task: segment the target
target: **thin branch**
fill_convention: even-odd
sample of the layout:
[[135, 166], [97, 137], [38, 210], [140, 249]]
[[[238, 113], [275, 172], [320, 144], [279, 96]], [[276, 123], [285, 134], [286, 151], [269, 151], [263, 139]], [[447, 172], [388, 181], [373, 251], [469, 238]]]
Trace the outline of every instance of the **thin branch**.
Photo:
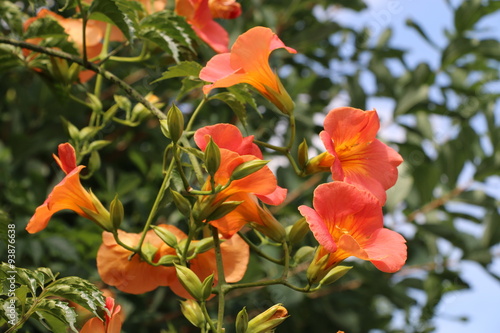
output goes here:
[[36, 52], [45, 54], [67, 60], [78, 64], [85, 68], [103, 76], [105, 78], [121, 87], [127, 94], [142, 104], [149, 110], [159, 119], [166, 119], [166, 115], [160, 110], [147, 100], [144, 97], [128, 84], [110, 72], [99, 66], [93, 63], [87, 62], [78, 57], [62, 51], [20, 41], [18, 41], [8, 38], [0, 37], [0, 44], [7, 44], [31, 50]]

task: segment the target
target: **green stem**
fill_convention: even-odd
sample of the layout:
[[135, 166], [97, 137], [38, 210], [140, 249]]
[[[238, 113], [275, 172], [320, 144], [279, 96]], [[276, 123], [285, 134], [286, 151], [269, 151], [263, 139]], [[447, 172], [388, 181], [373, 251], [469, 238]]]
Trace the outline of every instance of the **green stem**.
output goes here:
[[[204, 183], [204, 179], [202, 170], [200, 165], [196, 157], [197, 156], [191, 155], [193, 154], [188, 154], [188, 156], [198, 181], [201, 187]], [[190, 148], [191, 146], [189, 142], [185, 136], [183, 135], [180, 140], [182, 144], [185, 148]]]
[[253, 251], [258, 255], [269, 261], [270, 261], [276, 264], [283, 265], [285, 260], [281, 259], [276, 259], [272, 257], [271, 257], [264, 252], [256, 245], [245, 236], [242, 232], [238, 232], [238, 235], [248, 244], [252, 251]]
[[41, 46], [20, 41], [18, 41], [8, 38], [0, 36], [0, 44], [7, 44], [31, 50], [37, 52], [53, 56], [76, 63], [87, 69], [95, 72], [114, 83], [124, 90], [127, 94], [141, 103], [159, 119], [166, 119], [166, 115], [156, 107], [128, 84], [112, 73], [93, 63], [83, 61], [81, 58], [62, 51]]
[[170, 183], [171, 173], [173, 169], [174, 163], [171, 163], [168, 169], [165, 173], [164, 178], [154, 203], [147, 220], [145, 225], [140, 239], [136, 247], [135, 252], [140, 253], [146, 234], [150, 227], [159, 207], [160, 203], [163, 198], [165, 192]]
[[190, 131], [194, 123], [195, 118], [197, 117], [202, 108], [206, 102], [207, 100], [205, 95], [197, 107], [193, 112], [189, 121], [185, 129], [185, 131]]
[[262, 141], [256, 140], [254, 138], [253, 142], [260, 146], [274, 150], [278, 152], [284, 153], [288, 152], [287, 151], [285, 147], [281, 147], [273, 145], [270, 144]]
[[[108, 53], [109, 43], [111, 32], [112, 25], [108, 23], [106, 26], [106, 29], [104, 37], [103, 44], [101, 51], [99, 55], [99, 59], [103, 59], [107, 57]], [[100, 98], [100, 95], [102, 87], [103, 78], [101, 75], [97, 76], [95, 85], [94, 90], [94, 95], [98, 98]], [[102, 68], [105, 68], [105, 64], [102, 64]]]
[[177, 170], [179, 171], [179, 174], [181, 177], [185, 190], [188, 192], [190, 191], [190, 185], [185, 175], [183, 170], [182, 165], [180, 158], [179, 152], [177, 144], [174, 143], [173, 148], [173, 153], [175, 162], [177, 166]]
[[110, 55], [109, 60], [113, 61], [122, 62], [138, 62], [149, 59], [149, 54], [147, 51], [147, 44], [145, 43], [144, 42], [141, 51], [141, 52], [138, 56], [132, 57], [127, 57], [111, 56]]
[[290, 265], [290, 251], [289, 247], [288, 242], [284, 241], [282, 244], [283, 249], [284, 253], [283, 255], [284, 257], [284, 267], [282, 275], [282, 278], [286, 280], [287, 279]]
[[289, 119], [290, 132], [290, 136], [289, 141], [286, 147], [287, 151], [289, 152], [291, 149], [294, 143], [296, 134], [296, 125], [295, 118], [293, 114], [291, 114]]
[[70, 93], [69, 95], [70, 99], [71, 99], [76, 102], [91, 109], [92, 109], [92, 106], [89, 104]]
[[216, 257], [216, 261], [218, 281], [216, 288], [218, 292], [218, 310], [217, 333], [223, 333], [223, 325], [225, 305], [225, 295], [227, 286], [226, 283], [221, 251], [220, 242], [218, 231], [216, 227], [211, 226], [212, 235], [214, 242], [214, 246]]
[[207, 310], [206, 306], [206, 302], [202, 301], [204, 302], [201, 302], [201, 306], [203, 314], [210, 327], [212, 331], [212, 332], [216, 332], [216, 327], [215, 327], [213, 322]]
[[82, 17], [82, 34], [83, 62], [88, 64], [88, 60], [86, 46], [86, 31], [87, 17], [87, 13], [84, 9], [82, 5], [81, 0], [77, 0], [77, 5], [81, 13]]

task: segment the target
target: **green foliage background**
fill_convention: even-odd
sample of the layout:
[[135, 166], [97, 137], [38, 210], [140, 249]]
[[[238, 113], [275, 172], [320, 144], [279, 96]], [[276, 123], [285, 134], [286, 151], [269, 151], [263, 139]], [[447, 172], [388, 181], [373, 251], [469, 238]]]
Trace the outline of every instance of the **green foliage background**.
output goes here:
[[[366, 262], [354, 262], [355, 269], [337, 283], [315, 294], [304, 295], [279, 286], [244, 291], [229, 301], [226, 320], [229, 324], [244, 305], [251, 315], [279, 302], [284, 303], [292, 316], [279, 327], [278, 332], [334, 332], [338, 329], [351, 333], [359, 333], [377, 329], [387, 332], [433, 332], [436, 308], [445, 294], [470, 287], [461, 277], [460, 264], [449, 260], [450, 253], [441, 251], [438, 242], [445, 240], [462, 253], [461, 259], [477, 262], [496, 279], [500, 278], [488, 269], [494, 257], [493, 247], [500, 242], [500, 219], [497, 199], [478, 188], [457, 184], [459, 176], [467, 163], [475, 166], [474, 185], [481, 184], [498, 175], [500, 168], [499, 89], [490, 83], [500, 80], [500, 40], [477, 38], [477, 23], [500, 9], [499, 1], [463, 1], [449, 9], [454, 15], [454, 26], [448, 28], [446, 47], [434, 46], [441, 55], [439, 69], [425, 62], [410, 67], [405, 60], [408, 51], [393, 46], [390, 27], [378, 36], [371, 36], [368, 28], [356, 30], [332, 21], [320, 21], [311, 13], [314, 7], [342, 6], [361, 12], [367, 8], [363, 1], [277, 1], [242, 0], [243, 17], [222, 22], [233, 39], [251, 27], [261, 25], [272, 28], [286, 44], [298, 50], [300, 56], [291, 56], [284, 51], [275, 51], [270, 62], [282, 75], [283, 83], [295, 101], [299, 144], [303, 137], [313, 147], [312, 138], [323, 129], [313, 122], [314, 114], [326, 114], [329, 102], [340, 94], [348, 94], [351, 106], [365, 109], [369, 97], [383, 97], [395, 102], [394, 122], [406, 130], [406, 140], [401, 143], [389, 142], [404, 158], [398, 183], [390, 192], [386, 210], [388, 226], [396, 230], [413, 230], [407, 233], [409, 255], [407, 265], [396, 275], [382, 273]], [[70, 139], [64, 119], [80, 129], [88, 123], [89, 109], [68, 98], [67, 91], [82, 95], [88, 89], [82, 84], [71, 88], [28, 69], [8, 45], [0, 44], [0, 215], [2, 241], [0, 257], [4, 262], [6, 223], [16, 223], [17, 266], [31, 268], [46, 266], [64, 276], [78, 276], [99, 283], [94, 257], [101, 242], [99, 227], [71, 213], [56, 214], [45, 231], [29, 236], [24, 229], [35, 208], [44, 201], [48, 192], [62, 177], [51, 155], [59, 144]], [[154, 117], [148, 116], [133, 128], [115, 121], [100, 131], [96, 139], [109, 140], [110, 144], [98, 151], [99, 161], [89, 168], [93, 175], [83, 182], [107, 205], [117, 193], [125, 206], [125, 229], [136, 232], [144, 222], [160, 185], [162, 156], [166, 141]], [[130, 48], [125, 48], [120, 55], [137, 55], [143, 39], [157, 44], [152, 58], [136, 64], [109, 63], [106, 68], [144, 94], [152, 91], [168, 106], [174, 102], [188, 115], [201, 97], [200, 83], [173, 79], [154, 82], [177, 58], [205, 63], [214, 53], [193, 35], [194, 45], [180, 39], [175, 51], [158, 41], [155, 35], [140, 35]], [[176, 297], [166, 287], [140, 296], [117, 294], [128, 315], [123, 328], [125, 332], [173, 332], [172, 325], [184, 332], [196, 331], [181, 315]], [[224, 101], [211, 101], [198, 119], [196, 127], [222, 122], [239, 123], [246, 119], [246, 130], [262, 141], [282, 139], [283, 117], [264, 99], [256, 95], [258, 109], [239, 106], [237, 115]], [[285, 226], [299, 219], [297, 206], [309, 203], [315, 185], [327, 179], [328, 174], [301, 179], [290, 168], [278, 168], [279, 185], [289, 189], [294, 199], [274, 213]], [[40, 3], [24, 1], [23, 13], [13, 9], [10, 1], [0, 1], [1, 30], [6, 37], [19, 38], [22, 34], [21, 23]], [[277, 267], [253, 257], [245, 281], [278, 274]], [[430, 119], [431, 114], [451, 121], [453, 131], [444, 138], [437, 137]], [[101, 101], [105, 110], [114, 103], [113, 94], [127, 95], [115, 85], [105, 80]], [[181, 216], [167, 198], [158, 220], [174, 224], [180, 223]], [[457, 219], [483, 227], [484, 232], [478, 237], [457, 228]], [[406, 25], [433, 46], [432, 32], [409, 20]], [[361, 76], [367, 73], [375, 79], [376, 91], [366, 92], [361, 84]], [[173, 29], [184, 22], [178, 17], [172, 27], [158, 19], [148, 23], [156, 29]], [[481, 133], [475, 130], [470, 121], [483, 116], [487, 127]], [[400, 309], [405, 317], [404, 327], [393, 326], [392, 317]], [[23, 328], [23, 332], [46, 332], [33, 320]], [[467, 204], [458, 212], [449, 207], [448, 202]], [[415, 290], [425, 295], [423, 303], [415, 298]], [[483, 212], [479, 216], [469, 207], [481, 207]], [[405, 70], [397, 74], [390, 67], [395, 65]], [[439, 99], [429, 93], [432, 88], [440, 92]], [[311, 234], [303, 243], [315, 244]], [[490, 142], [491, 152], [484, 149], [484, 141]], [[125, 112], [121, 109], [116, 115], [124, 120]], [[344, 47], [354, 51], [349, 54], [340, 52]], [[88, 155], [81, 164], [89, 165]]]

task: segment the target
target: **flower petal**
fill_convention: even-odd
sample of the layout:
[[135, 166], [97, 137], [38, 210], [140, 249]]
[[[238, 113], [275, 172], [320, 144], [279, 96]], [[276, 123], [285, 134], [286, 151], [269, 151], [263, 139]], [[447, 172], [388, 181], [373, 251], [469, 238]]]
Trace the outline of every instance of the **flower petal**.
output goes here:
[[253, 143], [253, 135], [244, 138], [240, 130], [235, 126], [231, 124], [221, 124], [223, 123], [201, 128], [195, 132], [194, 140], [200, 149], [204, 151], [211, 137], [216, 145], [220, 148], [228, 149], [241, 155], [255, 155], [255, 152], [259, 154], [258, 158], [262, 158], [262, 154], [257, 145]]
[[337, 245], [329, 231], [329, 230], [322, 218], [320, 217], [316, 211], [309, 207], [303, 205], [298, 207], [300, 214], [305, 217], [314, 236], [323, 247], [329, 252], [335, 252], [337, 249]]
[[77, 167], [76, 162], [76, 154], [74, 149], [72, 145], [68, 143], [63, 143], [58, 146], [58, 157], [54, 153], [53, 156], [56, 161], [61, 169], [67, 174], [74, 170]]
[[389, 273], [393, 273], [400, 270], [405, 263], [407, 258], [407, 250], [406, 241], [403, 236], [396, 232], [382, 227], [381, 229], [377, 230], [372, 234], [368, 243], [363, 246], [370, 259], [369, 260], [381, 271]]
[[341, 107], [330, 111], [325, 118], [324, 123], [325, 130], [330, 136], [336, 148], [346, 144], [355, 144], [361, 142], [367, 142], [371, 141], [375, 138], [380, 126], [378, 116], [376, 111], [365, 111], [349, 107]]

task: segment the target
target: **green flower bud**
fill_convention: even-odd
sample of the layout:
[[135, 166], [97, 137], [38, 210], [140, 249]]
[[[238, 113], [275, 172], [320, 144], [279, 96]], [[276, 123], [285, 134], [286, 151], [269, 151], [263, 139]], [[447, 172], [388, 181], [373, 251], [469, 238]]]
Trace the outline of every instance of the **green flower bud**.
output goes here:
[[117, 230], [120, 226], [123, 220], [124, 216], [124, 209], [123, 205], [116, 195], [112, 202], [110, 204], [110, 216], [111, 220], [114, 230]]
[[304, 138], [302, 142], [298, 147], [298, 164], [301, 169], [305, 169], [309, 159], [308, 152], [308, 147], [307, 143], [305, 139]]
[[223, 217], [238, 207], [243, 201], [227, 201], [222, 203], [211, 213], [209, 215], [206, 219], [207, 222], [217, 220]]
[[149, 243], [144, 243], [142, 246], [141, 251], [142, 255], [150, 262], [153, 262], [153, 259], [155, 255], [158, 250], [156, 247]]
[[248, 324], [248, 312], [247, 314], [246, 308], [243, 308], [238, 314], [236, 318], [236, 333], [245, 333], [247, 332]]
[[164, 255], [158, 260], [157, 264], [162, 265], [169, 266], [173, 266], [174, 264], [178, 264], [180, 261], [179, 257], [176, 255]]
[[171, 189], [170, 190], [172, 197], [173, 201], [177, 208], [185, 217], [189, 217], [191, 212], [191, 204], [189, 200], [178, 192]]
[[208, 237], [200, 240], [199, 242], [195, 243], [195, 246], [194, 251], [196, 254], [201, 253], [203, 253], [213, 248], [214, 246], [214, 242], [213, 237]]
[[292, 245], [295, 244], [299, 243], [305, 236], [309, 231], [309, 226], [305, 218], [301, 218], [293, 225], [289, 231], [288, 235], [288, 239]]
[[302, 263], [310, 259], [314, 254], [314, 248], [310, 246], [303, 246], [297, 250], [294, 256], [294, 261], [297, 265], [298, 264]]
[[168, 127], [168, 120], [162, 119], [160, 121], [159, 119], [160, 125], [161, 130], [165, 137], [171, 139], [171, 136]]
[[253, 161], [248, 161], [241, 164], [235, 168], [231, 176], [231, 180], [236, 180], [241, 179], [250, 175], [251, 174], [256, 172], [263, 168], [269, 161], [263, 160], [251, 160]]
[[173, 248], [177, 247], [177, 239], [175, 235], [170, 231], [164, 228], [157, 226], [151, 226], [151, 227], [154, 231], [158, 237], [160, 237], [164, 243]]
[[259, 333], [270, 332], [274, 328], [283, 322], [288, 316], [288, 311], [280, 304], [276, 304], [267, 310], [252, 319], [248, 323], [247, 333]]
[[221, 160], [221, 157], [219, 148], [215, 142], [214, 142], [211, 137], [210, 140], [206, 147], [205, 152], [205, 165], [207, 169], [207, 172], [213, 177], [219, 168]]
[[262, 207], [258, 211], [262, 224], [256, 223], [250, 223], [252, 227], [270, 238], [275, 241], [280, 243], [284, 241], [286, 237], [286, 232], [284, 228], [269, 211], [266, 207]]
[[196, 274], [191, 270], [187, 267], [175, 264], [176, 273], [179, 281], [190, 295], [195, 299], [199, 301], [206, 300], [203, 297], [203, 287], [202, 283]]
[[167, 114], [167, 124], [168, 132], [173, 142], [177, 142], [182, 135], [184, 128], [184, 118], [182, 113], [179, 108], [174, 104], [170, 109]]
[[213, 283], [214, 279], [214, 274], [210, 274], [203, 282], [202, 287], [202, 296], [204, 300], [208, 299], [210, 296], [212, 292]]
[[204, 326], [205, 324], [205, 319], [203, 313], [203, 312], [200, 306], [196, 301], [188, 299], [188, 300], [183, 301], [179, 302], [181, 303], [181, 311], [186, 318], [187, 319], [196, 327], [200, 328]]
[[353, 266], [336, 266], [327, 273], [325, 277], [321, 280], [319, 284], [322, 286], [323, 285], [327, 285], [335, 282], [346, 274], [352, 267]]
[[90, 194], [92, 203], [95, 207], [96, 211], [91, 210], [84, 207], [80, 207], [89, 217], [93, 221], [103, 229], [106, 231], [113, 232], [113, 226], [111, 221], [110, 214], [90, 189], [88, 194]]

